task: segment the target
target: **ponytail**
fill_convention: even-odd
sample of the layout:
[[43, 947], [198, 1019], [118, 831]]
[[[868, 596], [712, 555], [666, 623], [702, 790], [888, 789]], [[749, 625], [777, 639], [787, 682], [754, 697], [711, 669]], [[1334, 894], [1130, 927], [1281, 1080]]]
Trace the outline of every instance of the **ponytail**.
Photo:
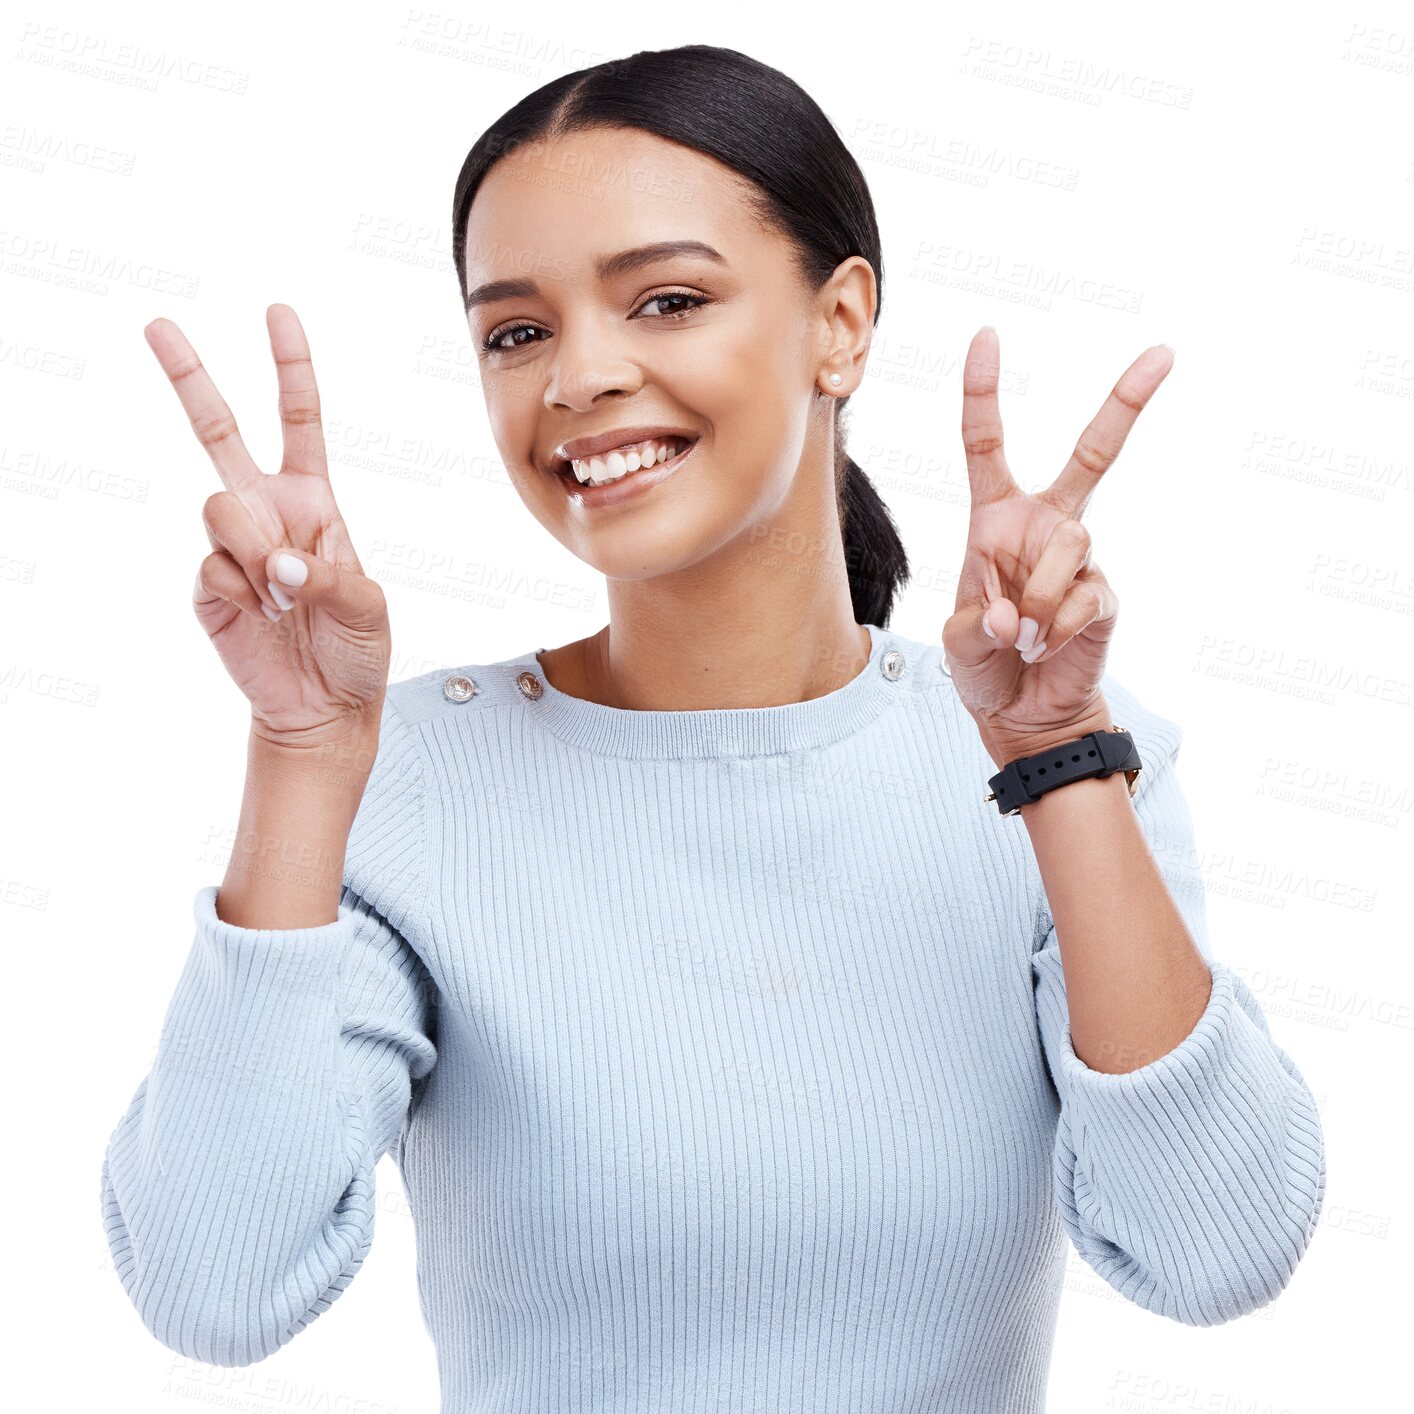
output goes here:
[[896, 594], [911, 574], [906, 552], [891, 513], [866, 473], [849, 455], [845, 447], [847, 398], [836, 399], [834, 450], [837, 497], [842, 533], [845, 561], [856, 623], [887, 627], [892, 614]]
[[856, 623], [887, 627], [898, 588], [910, 574], [906, 553], [890, 512], [865, 472], [846, 454], [841, 499], [841, 517], [845, 559]]

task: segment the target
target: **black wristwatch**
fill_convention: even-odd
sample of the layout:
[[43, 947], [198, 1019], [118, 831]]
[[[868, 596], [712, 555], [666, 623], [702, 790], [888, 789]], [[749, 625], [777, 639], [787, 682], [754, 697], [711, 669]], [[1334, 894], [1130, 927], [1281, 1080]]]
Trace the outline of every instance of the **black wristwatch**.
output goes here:
[[1142, 764], [1136, 744], [1127, 729], [1117, 726], [1107, 730], [1100, 729], [1042, 752], [1011, 761], [987, 782], [992, 790], [983, 800], [996, 800], [1002, 816], [1016, 816], [1024, 805], [1032, 803], [1048, 791], [1081, 779], [1106, 777], [1120, 771], [1126, 773], [1130, 797], [1134, 796]]

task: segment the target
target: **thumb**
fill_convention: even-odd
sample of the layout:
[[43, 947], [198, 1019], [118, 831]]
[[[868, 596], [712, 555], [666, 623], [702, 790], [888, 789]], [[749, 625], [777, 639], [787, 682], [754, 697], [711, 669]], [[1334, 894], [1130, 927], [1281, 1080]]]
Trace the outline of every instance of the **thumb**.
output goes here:
[[361, 573], [345, 569], [320, 556], [306, 553], [290, 547], [278, 547], [270, 552], [265, 565], [271, 596], [282, 609], [298, 603], [320, 606], [335, 614], [338, 619], [350, 625], [378, 623], [385, 610], [384, 596], [378, 584]]
[[1016, 607], [1008, 598], [998, 598], [991, 603], [968, 606], [957, 611], [945, 622], [943, 638], [945, 652], [950, 662], [964, 669], [983, 667], [998, 651], [1013, 648], [1019, 629], [1019, 618]]

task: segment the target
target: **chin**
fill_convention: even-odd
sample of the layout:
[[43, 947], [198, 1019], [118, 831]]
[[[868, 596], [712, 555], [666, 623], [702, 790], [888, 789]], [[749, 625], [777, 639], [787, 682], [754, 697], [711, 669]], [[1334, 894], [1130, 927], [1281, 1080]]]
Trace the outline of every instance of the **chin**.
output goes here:
[[546, 527], [572, 554], [609, 579], [638, 582], [681, 573], [703, 564], [751, 526], [747, 516], [713, 514], [721, 509], [689, 502], [649, 514], [617, 519], [607, 516], [591, 526], [567, 516]]

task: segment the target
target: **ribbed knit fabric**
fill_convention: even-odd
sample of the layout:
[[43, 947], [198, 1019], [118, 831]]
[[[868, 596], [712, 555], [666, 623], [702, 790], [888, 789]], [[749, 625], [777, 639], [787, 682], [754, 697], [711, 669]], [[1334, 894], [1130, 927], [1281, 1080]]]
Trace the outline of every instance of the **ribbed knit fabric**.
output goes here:
[[[195, 939], [169, 1006], [154, 1063], [107, 1144], [101, 1210], [118, 1277], [151, 1334], [185, 1356], [228, 1367], [263, 1360], [329, 1308], [357, 1272], [373, 1238], [375, 1163], [392, 1153], [414, 1209], [422, 1312], [436, 1347], [445, 1414], [909, 1413], [1042, 1411], [1068, 1238], [1117, 1291], [1154, 1313], [1203, 1327], [1253, 1312], [1281, 1291], [1313, 1234], [1325, 1190], [1324, 1148], [1314, 1100], [1241, 978], [1211, 956], [1190, 817], [1173, 768], [1182, 733], [1108, 675], [1102, 686], [1116, 721], [1133, 731], [1145, 766], [1134, 805], [1158, 862], [1213, 975], [1211, 1001], [1178, 1048], [1124, 1076], [1092, 1071], [1071, 1049], [1060, 950], [1025, 827], [983, 800], [994, 767], [942, 664], [942, 649], [871, 625], [872, 656], [854, 680], [824, 697], [780, 707], [636, 712], [573, 699], [546, 682], [535, 655], [434, 671], [389, 686], [378, 755], [352, 832], [338, 921], [311, 929], [245, 930], [217, 918], [215, 884], [195, 896]], [[463, 702], [444, 688], [459, 675], [477, 687]]]

